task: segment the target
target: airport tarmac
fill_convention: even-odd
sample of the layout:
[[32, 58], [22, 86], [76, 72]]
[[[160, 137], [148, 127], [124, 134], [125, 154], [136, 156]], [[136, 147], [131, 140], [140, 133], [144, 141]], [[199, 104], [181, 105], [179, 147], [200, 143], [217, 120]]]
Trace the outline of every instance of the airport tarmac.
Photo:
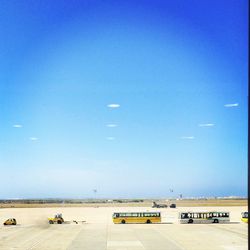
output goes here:
[[[18, 226], [6, 226], [0, 225], [0, 249], [3, 250], [64, 250], [124, 250], [234, 250], [246, 250], [248, 247], [248, 225], [240, 221], [242, 211], [247, 211], [247, 207], [239, 206], [237, 207], [182, 207], [174, 209], [168, 208], [158, 209], [147, 207], [121, 207], [117, 208], [113, 207], [69, 207], [47, 208], [6, 208], [0, 209], [0, 220], [1, 224], [5, 219], [13, 217], [17, 219]], [[181, 211], [230, 211], [231, 222], [227, 224], [178, 224], [178, 213]], [[121, 211], [162, 211], [162, 224], [113, 224], [112, 219], [112, 213]], [[57, 213], [62, 213], [65, 220], [71, 222], [61, 225], [49, 225], [47, 219]], [[73, 220], [84, 221], [77, 224], [73, 223]]]

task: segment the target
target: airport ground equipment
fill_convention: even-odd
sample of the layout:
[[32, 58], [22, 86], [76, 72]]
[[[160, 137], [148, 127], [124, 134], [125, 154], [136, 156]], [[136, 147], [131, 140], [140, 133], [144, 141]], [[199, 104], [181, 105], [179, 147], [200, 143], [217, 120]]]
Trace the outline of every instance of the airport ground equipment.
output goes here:
[[157, 204], [155, 201], [154, 203], [153, 201], [152, 208], [166, 208], [169, 207], [165, 204]]
[[87, 222], [85, 221], [81, 221], [73, 220], [72, 222], [76, 224], [82, 224]]
[[242, 212], [241, 215], [241, 221], [246, 222], [244, 223], [248, 223], [248, 212]]
[[146, 223], [148, 224], [153, 223], [160, 223], [161, 221], [161, 213], [159, 212], [117, 212], [113, 213], [113, 223], [117, 224], [136, 223]]
[[228, 212], [215, 211], [211, 212], [180, 212], [179, 215], [179, 222], [182, 223], [190, 223], [188, 224], [195, 223], [223, 223], [230, 222], [230, 213]]
[[172, 208], [176, 208], [176, 204], [172, 204], [168, 207]]
[[10, 218], [6, 220], [3, 224], [4, 225], [16, 225], [17, 223], [15, 218]]
[[48, 218], [49, 222], [49, 224], [60, 224], [64, 223], [64, 218], [63, 220], [62, 214], [57, 214], [53, 217], [55, 218]]

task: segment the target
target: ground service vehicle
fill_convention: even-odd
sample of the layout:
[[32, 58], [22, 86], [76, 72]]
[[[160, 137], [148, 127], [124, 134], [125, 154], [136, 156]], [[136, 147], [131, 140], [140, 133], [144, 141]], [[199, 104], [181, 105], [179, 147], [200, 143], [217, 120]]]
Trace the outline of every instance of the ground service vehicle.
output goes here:
[[175, 205], [174, 203], [169, 206], [171, 208], [176, 208], [176, 203]]
[[230, 220], [230, 213], [228, 212], [182, 212], [180, 213], [179, 214], [179, 219], [180, 223], [212, 223], [229, 222]]
[[62, 214], [57, 214], [53, 217], [55, 218], [48, 218], [49, 222], [49, 224], [60, 224], [64, 223], [64, 218], [63, 220]]
[[16, 225], [17, 223], [16, 224], [16, 219], [14, 218], [10, 218], [6, 220], [3, 224], [4, 225]]
[[113, 214], [113, 222], [116, 224], [135, 223], [160, 223], [161, 221], [161, 213], [159, 212], [124, 212], [118, 213], [118, 212]]
[[155, 201], [154, 203], [153, 201], [152, 208], [166, 208], [169, 207], [165, 204], [157, 204]]
[[248, 212], [242, 212], [241, 214], [242, 216], [241, 221], [244, 221], [242, 222], [248, 223]]

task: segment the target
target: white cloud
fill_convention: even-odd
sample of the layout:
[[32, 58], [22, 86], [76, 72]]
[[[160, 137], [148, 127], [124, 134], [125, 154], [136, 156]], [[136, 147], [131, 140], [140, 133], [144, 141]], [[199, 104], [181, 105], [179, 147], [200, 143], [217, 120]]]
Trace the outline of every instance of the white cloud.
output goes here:
[[22, 128], [22, 125], [20, 124], [14, 124], [13, 127], [16, 128]]
[[116, 124], [108, 124], [105, 126], [112, 128], [119, 126]]
[[120, 106], [120, 104], [108, 104], [107, 107], [112, 108], [119, 108]]
[[223, 106], [229, 108], [232, 107], [236, 107], [240, 105], [237, 103], [233, 103], [231, 104], [226, 104]]
[[200, 127], [211, 127], [215, 125], [212, 123], [205, 123], [203, 124], [199, 124]]
[[37, 141], [39, 139], [36, 137], [30, 137], [29, 139], [32, 141]]
[[115, 140], [115, 137], [106, 137], [107, 140]]
[[182, 136], [181, 139], [191, 139], [189, 140], [196, 138], [193, 136]]

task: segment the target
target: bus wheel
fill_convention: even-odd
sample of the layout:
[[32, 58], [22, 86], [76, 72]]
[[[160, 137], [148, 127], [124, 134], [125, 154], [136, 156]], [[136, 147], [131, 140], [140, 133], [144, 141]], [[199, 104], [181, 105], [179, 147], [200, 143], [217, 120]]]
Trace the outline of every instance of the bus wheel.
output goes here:
[[214, 223], [219, 223], [218, 219], [216, 219], [215, 218]]
[[147, 220], [146, 223], [149, 224], [152, 222], [149, 220]]
[[126, 223], [125, 220], [122, 220], [121, 223], [124, 224]]
[[188, 222], [189, 224], [193, 223], [193, 220], [191, 219], [190, 218]]

